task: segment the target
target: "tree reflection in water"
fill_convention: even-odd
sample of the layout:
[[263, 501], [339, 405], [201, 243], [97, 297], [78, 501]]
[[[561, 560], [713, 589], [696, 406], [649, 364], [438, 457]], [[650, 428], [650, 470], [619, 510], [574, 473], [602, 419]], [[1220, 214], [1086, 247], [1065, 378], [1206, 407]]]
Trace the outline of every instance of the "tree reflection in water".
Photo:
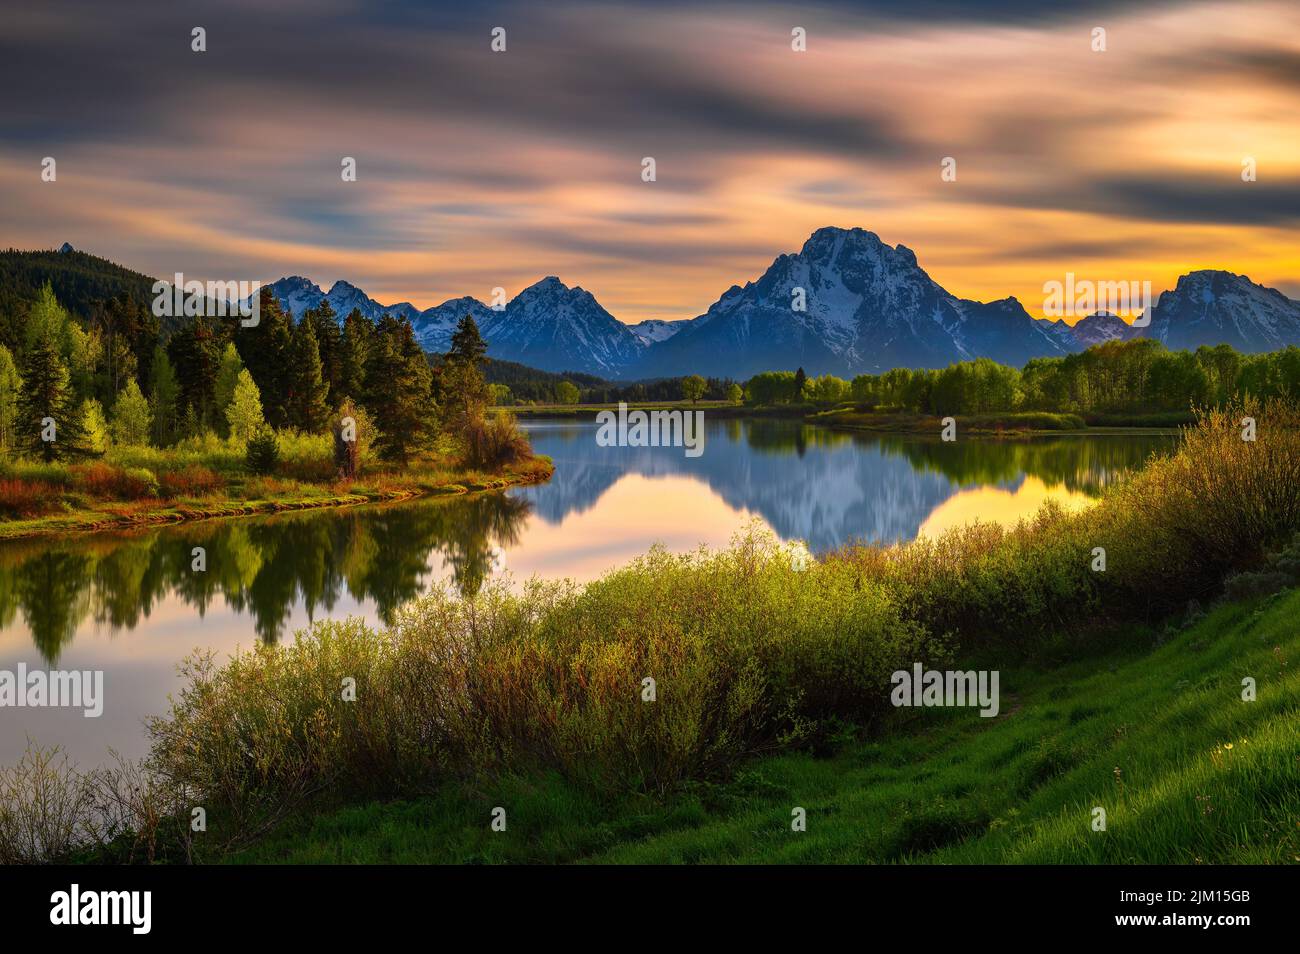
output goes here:
[[[527, 500], [497, 493], [470, 498], [283, 514], [270, 517], [207, 521], [133, 533], [11, 542], [0, 547], [0, 627], [8, 627], [20, 615], [44, 660], [51, 666], [86, 619], [116, 630], [135, 628], [166, 597], [177, 594], [201, 616], [218, 596], [237, 611], [251, 615], [259, 638], [271, 644], [281, 637], [294, 606], [301, 600], [310, 618], [329, 614], [343, 595], [373, 602], [381, 619], [390, 623], [398, 606], [420, 594], [431, 580], [433, 557], [441, 557], [462, 594], [476, 594], [490, 570], [495, 552], [514, 545], [531, 507]], [[206, 571], [191, 570], [193, 547], [206, 548]]]

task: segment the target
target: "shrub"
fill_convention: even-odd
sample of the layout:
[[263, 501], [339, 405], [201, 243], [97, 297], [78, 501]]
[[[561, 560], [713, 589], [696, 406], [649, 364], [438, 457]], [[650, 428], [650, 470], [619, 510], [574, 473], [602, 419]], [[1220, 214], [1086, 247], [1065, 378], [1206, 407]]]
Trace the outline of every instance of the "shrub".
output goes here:
[[531, 446], [513, 414], [505, 411], [499, 411], [484, 419], [471, 422], [465, 435], [466, 447], [466, 463], [473, 467], [491, 470], [496, 470], [523, 460], [531, 453]]
[[214, 492], [224, 486], [224, 480], [208, 468], [196, 465], [192, 465], [182, 470], [166, 472], [159, 475], [159, 486], [162, 496], [169, 499], [198, 496]]
[[108, 500], [138, 500], [158, 497], [160, 492], [158, 479], [151, 470], [141, 467], [123, 468], [100, 462], [74, 468], [77, 486], [92, 497]]
[[[390, 792], [456, 774], [545, 766], [600, 786], [661, 790], [685, 778], [720, 775], [746, 755], [803, 737], [823, 715], [868, 713], [885, 697], [891, 671], [929, 653], [921, 627], [901, 621], [887, 593], [842, 568], [795, 569], [787, 552], [770, 538], [751, 533], [726, 552], [675, 556], [659, 550], [589, 586], [535, 582], [517, 596], [499, 582], [466, 599], [439, 589], [402, 610], [393, 628], [376, 634], [358, 620], [319, 624], [287, 648], [258, 648], [216, 670], [208, 655], [189, 662], [190, 681], [167, 718], [153, 721], [154, 765], [172, 781], [250, 815], [300, 799], [307, 791]], [[646, 676], [655, 678], [661, 698], [655, 704], [641, 700]], [[345, 676], [357, 681], [357, 701], [343, 702], [339, 689]]]
[[38, 864], [62, 857], [89, 840], [88, 821], [93, 815], [94, 787], [90, 780], [79, 772], [58, 749], [42, 750], [29, 745], [23, 756], [16, 765], [9, 767], [0, 766], [0, 864]]
[[57, 509], [61, 490], [43, 481], [32, 481], [19, 478], [0, 478], [0, 513], [12, 518], [29, 518], [49, 513]]
[[269, 427], [263, 426], [248, 440], [246, 454], [246, 465], [254, 474], [265, 475], [272, 474], [277, 469], [280, 458], [279, 441], [274, 431]]

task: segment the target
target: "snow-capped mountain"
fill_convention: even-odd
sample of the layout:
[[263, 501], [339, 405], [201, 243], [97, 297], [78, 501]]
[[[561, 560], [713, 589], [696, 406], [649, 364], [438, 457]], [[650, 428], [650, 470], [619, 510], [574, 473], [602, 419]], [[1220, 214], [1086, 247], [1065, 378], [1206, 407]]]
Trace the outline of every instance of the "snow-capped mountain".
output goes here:
[[666, 340], [681, 330], [688, 322], [684, 320], [647, 319], [629, 326], [629, 328], [646, 346]]
[[1069, 350], [1039, 325], [1013, 297], [988, 304], [959, 299], [944, 290], [919, 267], [915, 254], [903, 245], [892, 247], [863, 229], [822, 228], [812, 235], [797, 254], [779, 256], [757, 281], [729, 289], [705, 314], [692, 320], [674, 336], [649, 348], [636, 370], [641, 377], [694, 373], [746, 377], [763, 370], [801, 366], [810, 374], [878, 372], [894, 367], [939, 367], [982, 355], [1017, 366], [1034, 356], [1062, 355]]
[[548, 371], [578, 371], [608, 377], [620, 376], [643, 352], [647, 344], [625, 324], [612, 317], [585, 289], [568, 287], [556, 277], [548, 277], [523, 290], [499, 311], [470, 296], [453, 299], [420, 312], [408, 303], [384, 306], [347, 281], [336, 281], [327, 294], [307, 278], [295, 276], [280, 279], [269, 286], [296, 320], [324, 299], [330, 302], [340, 323], [355, 307], [374, 320], [388, 313], [410, 320], [417, 340], [427, 352], [446, 352], [459, 321], [468, 314], [475, 319], [493, 357], [520, 362]]
[[1040, 327], [1059, 342], [1066, 350], [1077, 351], [1113, 340], [1125, 341], [1139, 334], [1140, 330], [1118, 316], [1107, 312], [1096, 312], [1081, 319], [1072, 326], [1061, 319], [1052, 320], [1044, 318], [1036, 320]]
[[501, 311], [489, 310], [479, 326], [492, 357], [519, 362], [547, 371], [580, 371], [606, 377], [621, 377], [646, 347], [627, 325], [617, 320], [599, 304], [591, 293], [579, 287], [569, 287], [552, 275], [523, 290]]
[[1108, 312], [1097, 312], [1083, 318], [1073, 326], [1072, 332], [1080, 350], [1112, 340], [1125, 341], [1133, 337], [1140, 331], [1121, 317]]
[[281, 304], [292, 316], [295, 321], [301, 319], [304, 312], [315, 307], [323, 300], [328, 300], [339, 321], [343, 321], [354, 308], [373, 320], [377, 320], [385, 314], [392, 314], [414, 321], [420, 312], [407, 302], [386, 306], [382, 305], [367, 295], [360, 289], [346, 281], [336, 281], [327, 294], [318, 285], [303, 276], [289, 276], [274, 282], [269, 286]]
[[410, 319], [421, 346], [432, 352], [446, 351], [458, 321], [472, 314], [493, 356], [556, 372], [579, 371], [620, 380], [696, 374], [745, 378], [762, 371], [803, 367], [808, 374], [879, 373], [894, 367], [940, 367], [981, 356], [1019, 367], [1032, 357], [1065, 355], [1107, 341], [1145, 335], [1176, 349], [1226, 343], [1246, 353], [1300, 344], [1300, 302], [1225, 271], [1196, 271], [1180, 278], [1175, 289], [1159, 297], [1149, 328], [1136, 327], [1112, 314], [1097, 312], [1073, 324], [1032, 318], [1014, 297], [986, 303], [956, 298], [929, 277], [908, 247], [888, 245], [863, 229], [821, 228], [813, 234], [798, 253], [780, 255], [756, 281], [730, 287], [702, 316], [683, 321], [647, 320], [631, 326], [618, 321], [588, 292], [551, 276], [527, 287], [499, 311], [467, 295], [419, 312], [407, 302], [384, 306], [347, 281], [336, 281], [327, 293], [303, 276], [284, 277], [270, 286], [295, 319], [324, 299], [329, 301], [340, 321], [355, 307], [374, 320], [389, 313]]
[[1242, 352], [1249, 353], [1273, 350], [1300, 343], [1300, 302], [1288, 298], [1278, 291], [1252, 282], [1248, 277], [1219, 270], [1199, 270], [1180, 277], [1174, 290], [1164, 292], [1157, 300], [1149, 326], [1141, 330], [1144, 336], [1158, 340], [1171, 350], [1193, 350], [1199, 346], [1225, 343]]
[[468, 315], [473, 317], [481, 332], [495, 312], [486, 305], [469, 295], [460, 298], [452, 299], [419, 313], [412, 323], [416, 339], [424, 350], [435, 353], [443, 353], [449, 350], [451, 337], [461, 319]]

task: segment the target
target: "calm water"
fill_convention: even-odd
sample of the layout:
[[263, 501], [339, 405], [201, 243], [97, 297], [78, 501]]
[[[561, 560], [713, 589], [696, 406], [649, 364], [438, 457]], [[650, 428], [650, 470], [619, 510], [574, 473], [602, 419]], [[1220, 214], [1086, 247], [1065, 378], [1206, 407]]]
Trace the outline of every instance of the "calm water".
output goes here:
[[[255, 642], [283, 640], [315, 618], [359, 615], [376, 624], [391, 618], [394, 609], [441, 579], [470, 592], [492, 573], [590, 579], [660, 543], [676, 550], [724, 546], [737, 531], [756, 519], [786, 539], [802, 539], [817, 551], [854, 539], [896, 541], [977, 519], [1013, 522], [1050, 499], [1081, 508], [1124, 469], [1139, 467], [1151, 452], [1169, 446], [1169, 438], [1142, 436], [956, 442], [841, 434], [788, 422], [730, 420], [709, 423], [703, 456], [688, 459], [680, 448], [603, 448], [596, 445], [594, 423], [535, 423], [528, 426], [536, 450], [554, 458], [558, 470], [550, 484], [480, 497], [204, 522], [141, 532], [0, 544], [0, 671], [17, 667], [104, 670], [105, 708], [100, 718], [85, 718], [80, 710], [0, 708], [0, 764], [15, 761], [29, 736], [42, 745], [58, 744], [83, 765], [102, 761], [110, 746], [133, 758], [147, 749], [141, 720], [164, 711], [167, 694], [179, 688], [174, 665], [196, 646], [226, 652]], [[195, 545], [207, 549], [207, 572], [190, 570]]]

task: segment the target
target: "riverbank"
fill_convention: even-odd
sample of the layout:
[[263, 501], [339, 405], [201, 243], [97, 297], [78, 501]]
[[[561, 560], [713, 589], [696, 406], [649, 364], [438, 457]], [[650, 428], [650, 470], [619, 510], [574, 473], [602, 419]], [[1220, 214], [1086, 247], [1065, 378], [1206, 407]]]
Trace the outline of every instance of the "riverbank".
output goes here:
[[[722, 402], [698, 401], [628, 403], [627, 408], [649, 411], [700, 410], [712, 419], [792, 419], [835, 429], [911, 435], [940, 435], [944, 417], [903, 412], [864, 411], [854, 406], [829, 407], [812, 404], [747, 405]], [[1196, 421], [1191, 413], [1116, 414], [1087, 416], [1050, 412], [1010, 412], [954, 416], [959, 435], [1018, 437], [1042, 434], [1169, 434]], [[618, 404], [592, 404], [588, 405], [538, 405], [513, 407], [508, 409], [523, 419], [563, 419], [594, 420], [601, 411], [617, 411]]]
[[[1298, 768], [1293, 716], [1300, 706], [1300, 668], [1286, 663], [1300, 656], [1300, 633], [1290, 622], [1300, 610], [1300, 592], [1292, 589], [1274, 596], [1224, 604], [1199, 621], [1168, 631], [1139, 626], [1097, 635], [1109, 649], [1046, 668], [1019, 666], [1001, 671], [1002, 711], [994, 718], [980, 718], [973, 710], [907, 709], [873, 730], [838, 722], [809, 749], [754, 759], [730, 779], [699, 782], [665, 797], [626, 795], [610, 801], [555, 774], [452, 786], [425, 798], [361, 804], [295, 817], [267, 838], [208, 861], [247, 864], [681, 863], [1162, 864], [1294, 864], [1300, 861], [1300, 789], [1290, 782]], [[1259, 702], [1242, 702], [1240, 673], [1259, 680]], [[491, 830], [491, 810], [500, 805], [509, 812], [506, 831]], [[792, 831], [792, 810], [806, 812], [806, 832]], [[1097, 807], [1105, 809], [1105, 831], [1092, 830]]]
[[[10, 499], [40, 497], [41, 514], [0, 521], [0, 540], [99, 532], [211, 519], [397, 501], [440, 495], [464, 495], [547, 481], [555, 468], [548, 458], [532, 457], [494, 475], [426, 460], [407, 469], [378, 471], [351, 481], [326, 481], [206, 470], [199, 478], [193, 462], [179, 460], [177, 470], [162, 470], [163, 480], [154, 471], [105, 465], [30, 467], [23, 476], [0, 477], [0, 488]], [[184, 487], [169, 499], [156, 496], [169, 473], [183, 474], [193, 486], [219, 486], [207, 493], [185, 493]], [[94, 489], [126, 493], [125, 499], [94, 499]]]

